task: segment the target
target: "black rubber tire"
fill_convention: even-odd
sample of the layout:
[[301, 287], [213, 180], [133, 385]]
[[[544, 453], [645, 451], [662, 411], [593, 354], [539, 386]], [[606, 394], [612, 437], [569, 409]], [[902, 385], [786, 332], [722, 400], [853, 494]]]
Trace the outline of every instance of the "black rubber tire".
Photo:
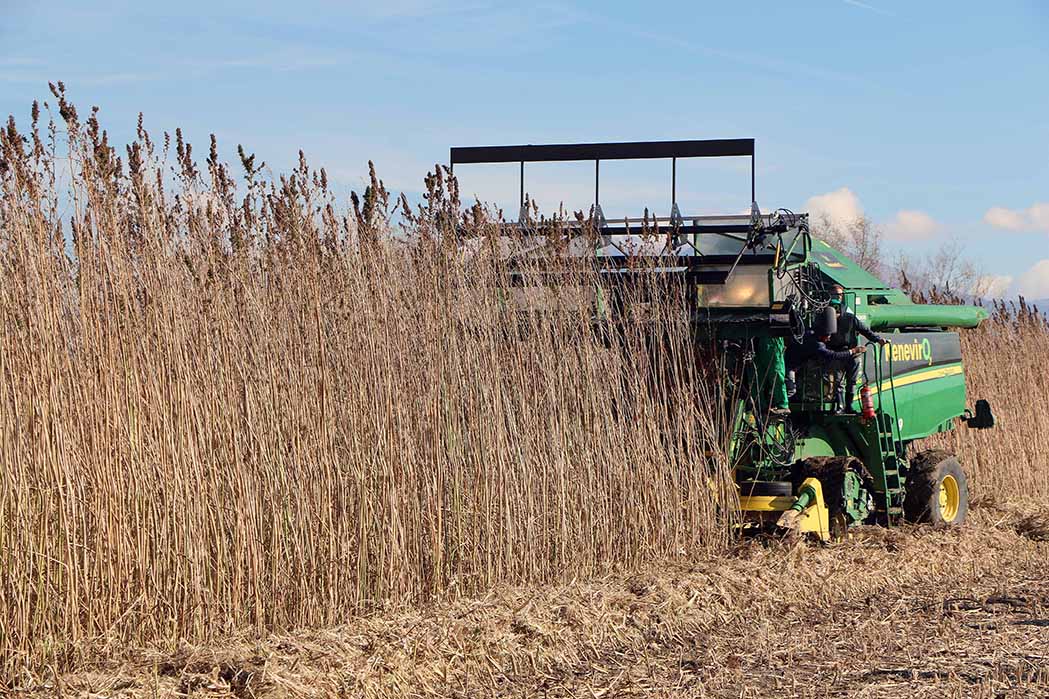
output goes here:
[[[957, 458], [949, 452], [942, 450], [929, 450], [920, 453], [910, 460], [910, 468], [906, 483], [906, 494], [904, 502], [904, 516], [909, 521], [917, 523], [930, 523], [936, 526], [957, 526], [963, 524], [966, 518], [968, 509], [968, 494], [967, 481], [963, 470]], [[958, 512], [950, 522], [944, 519], [939, 504], [940, 483], [948, 476], [952, 476], [958, 485], [959, 495]]]
[[748, 480], [739, 483], [740, 491], [740, 495], [745, 497], [756, 496], [772, 496], [776, 497], [793, 495], [793, 490], [792, 483], [788, 481], [756, 481]]

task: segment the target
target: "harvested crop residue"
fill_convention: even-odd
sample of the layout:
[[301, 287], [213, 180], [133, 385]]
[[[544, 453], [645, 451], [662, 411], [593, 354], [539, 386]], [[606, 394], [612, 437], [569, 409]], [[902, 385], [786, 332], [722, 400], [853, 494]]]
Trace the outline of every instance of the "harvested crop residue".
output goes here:
[[117, 696], [296, 696], [615, 697], [634, 696], [735, 697], [747, 696], [950, 697], [1049, 696], [1049, 543], [1029, 534], [1039, 530], [1035, 515], [977, 507], [971, 523], [959, 531], [938, 531], [926, 527], [862, 528], [847, 542], [826, 547], [798, 541], [741, 543], [727, 555], [543, 589], [503, 589], [482, 598], [450, 601], [422, 610], [399, 610], [364, 618], [341, 628], [235, 641], [220, 647], [111, 653], [99, 666], [23, 688], [27, 693], [94, 693]]

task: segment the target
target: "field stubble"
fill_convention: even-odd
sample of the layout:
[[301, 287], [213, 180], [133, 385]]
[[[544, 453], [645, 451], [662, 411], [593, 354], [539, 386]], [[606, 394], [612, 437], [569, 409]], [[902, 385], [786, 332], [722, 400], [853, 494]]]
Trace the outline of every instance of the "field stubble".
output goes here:
[[861, 528], [845, 543], [821, 548], [800, 541], [745, 542], [716, 554], [587, 580], [540, 587], [499, 587], [480, 597], [442, 599], [424, 608], [393, 606], [333, 628], [229, 639], [221, 645], [182, 645], [144, 650], [113, 649], [81, 670], [25, 687], [25, 696], [52, 695], [296, 697], [318, 696], [585, 697], [932, 697], [1049, 697], [1049, 581], [1044, 574], [1049, 540], [1030, 525], [1034, 519], [1013, 508], [977, 506], [971, 526], [959, 531], [937, 531], [925, 527]]

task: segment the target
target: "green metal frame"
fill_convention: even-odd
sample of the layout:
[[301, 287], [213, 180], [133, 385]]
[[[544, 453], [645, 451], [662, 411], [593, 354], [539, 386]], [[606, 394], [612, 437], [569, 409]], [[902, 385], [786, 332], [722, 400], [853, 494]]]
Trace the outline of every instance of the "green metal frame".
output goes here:
[[[889, 333], [890, 349], [871, 343], [862, 357], [862, 379], [858, 386], [867, 385], [873, 390], [875, 418], [865, 419], [859, 415], [831, 413], [827, 393], [827, 377], [820, 372], [817, 398], [803, 394], [805, 375], [798, 376], [800, 398], [791, 402], [792, 416], [804, 425], [802, 434], [793, 444], [784, 438], [784, 423], [772, 420], [765, 424], [748, 412], [744, 401], [739, 401], [732, 445], [734, 462], [744, 478], [778, 480], [789, 478], [788, 462], [819, 456], [853, 456], [861, 460], [871, 477], [877, 517], [889, 524], [902, 517], [908, 469], [907, 448], [913, 440], [954, 428], [954, 419], [964, 414], [966, 398], [961, 359], [932, 366], [913, 366], [897, 367], [891, 341], [895, 338], [904, 343], [917, 342], [916, 333]], [[885, 288], [846, 289], [844, 303], [853, 310], [873, 299], [896, 301], [898, 291]], [[788, 273], [804, 262], [769, 269], [769, 297], [775, 301], [776, 275]], [[916, 315], [925, 318], [934, 314], [932, 307], [915, 305]], [[845, 513], [856, 522], [868, 515], [861, 507]], [[951, 334], [944, 330], [924, 331], [926, 337], [951, 338]], [[951, 318], [966, 317], [966, 311], [948, 310]], [[761, 336], [761, 329], [755, 328], [746, 333], [750, 337]], [[862, 276], [853, 269], [839, 276]], [[790, 449], [789, 459], [782, 450]]]

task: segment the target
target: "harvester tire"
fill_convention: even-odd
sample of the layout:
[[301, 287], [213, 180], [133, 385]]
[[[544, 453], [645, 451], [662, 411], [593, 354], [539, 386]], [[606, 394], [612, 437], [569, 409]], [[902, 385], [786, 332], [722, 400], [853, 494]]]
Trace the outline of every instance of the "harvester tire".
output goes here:
[[794, 489], [790, 481], [749, 481], [742, 481], [739, 485], [741, 495], [746, 497], [755, 496], [788, 497], [793, 495]]
[[917, 454], [910, 462], [910, 470], [906, 483], [906, 494], [904, 502], [904, 514], [907, 520], [918, 523], [930, 523], [936, 526], [957, 526], [965, 521], [968, 509], [968, 494], [967, 481], [961, 465], [952, 453], [942, 450], [929, 450]]

